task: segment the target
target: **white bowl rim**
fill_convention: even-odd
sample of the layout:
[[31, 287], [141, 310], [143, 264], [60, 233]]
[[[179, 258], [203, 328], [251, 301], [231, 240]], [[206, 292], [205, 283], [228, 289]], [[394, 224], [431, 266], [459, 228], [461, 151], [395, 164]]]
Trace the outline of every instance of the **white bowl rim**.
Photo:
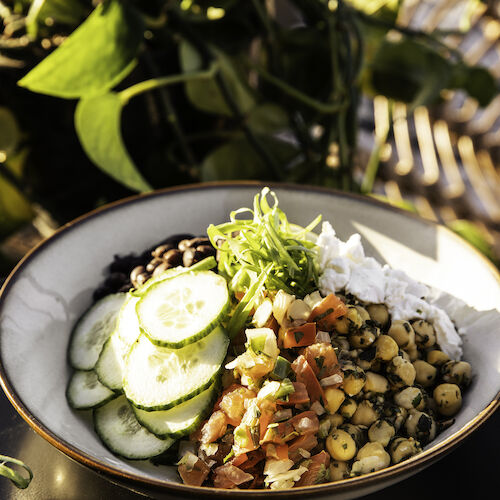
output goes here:
[[[401, 479], [415, 469], [420, 471], [436, 460], [445, 456], [488, 419], [500, 406], [500, 390], [488, 405], [465, 426], [443, 441], [404, 461], [381, 470], [360, 476], [322, 484], [282, 490], [257, 489], [229, 490], [203, 486], [197, 487], [144, 477], [138, 474], [126, 473], [116, 467], [105, 465], [57, 436], [44, 424], [31, 414], [15, 390], [4, 367], [0, 355], [0, 384], [11, 403], [23, 419], [42, 437], [55, 447], [71, 458], [84, 465], [119, 481], [132, 485], [136, 483], [155, 489], [180, 493], [186, 495], [192, 494], [216, 497], [259, 497], [271, 494], [276, 497], [305, 496], [317, 494], [322, 495], [345, 492], [353, 489], [374, 486], [382, 482]], [[173, 193], [214, 189], [254, 188], [259, 189], [265, 186], [278, 189], [316, 192], [336, 197], [346, 198], [370, 205], [374, 205], [391, 212], [396, 212], [405, 217], [413, 218], [423, 224], [440, 227], [459, 243], [464, 245], [486, 264], [500, 286], [500, 273], [493, 263], [466, 241], [445, 226], [371, 197], [318, 186], [273, 182], [249, 181], [217, 181], [175, 186], [127, 197], [107, 204], [80, 216], [62, 226], [53, 234], [36, 245], [21, 259], [9, 275], [0, 289], [0, 313], [6, 295], [26, 264], [36, 256], [40, 250], [81, 223], [122, 206], [132, 204], [151, 197], [166, 196]]]

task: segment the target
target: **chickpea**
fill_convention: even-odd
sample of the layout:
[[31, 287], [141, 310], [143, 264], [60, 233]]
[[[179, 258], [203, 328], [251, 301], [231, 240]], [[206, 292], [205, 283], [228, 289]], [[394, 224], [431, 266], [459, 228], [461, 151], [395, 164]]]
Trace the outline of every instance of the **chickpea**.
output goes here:
[[444, 383], [439, 385], [434, 389], [433, 394], [434, 401], [436, 402], [438, 412], [444, 416], [453, 416], [459, 411], [462, 405], [462, 399], [460, 387], [455, 384]]
[[364, 400], [359, 403], [357, 408], [355, 412], [351, 418], [351, 422], [356, 425], [364, 425], [369, 426], [379, 418], [379, 413], [374, 405], [370, 400]]
[[397, 432], [405, 422], [408, 415], [408, 410], [402, 406], [399, 406], [396, 404], [392, 405], [389, 405], [384, 408], [384, 415], [393, 425]]
[[371, 304], [366, 307], [366, 309], [371, 319], [379, 324], [383, 329], [389, 322], [389, 313], [386, 304]]
[[380, 334], [380, 330], [378, 327], [371, 325], [366, 325], [357, 330], [351, 333], [349, 337], [349, 342], [352, 347], [358, 349], [362, 349], [367, 348], [372, 345]]
[[349, 465], [347, 462], [334, 460], [330, 464], [329, 469], [329, 473], [330, 481], [338, 481], [349, 477]]
[[332, 343], [333, 347], [337, 348], [340, 352], [344, 352], [349, 350], [350, 347], [349, 342], [345, 336], [336, 335], [332, 337]]
[[390, 462], [390, 456], [384, 449], [381, 443], [377, 442], [370, 442], [363, 446], [358, 452], [356, 456], [356, 460], [353, 464], [351, 470], [351, 475], [358, 475], [376, 471], [388, 466]]
[[357, 306], [354, 306], [361, 318], [363, 322], [369, 321], [370, 320], [370, 316], [367, 310], [363, 307], [359, 305], [355, 305]]
[[348, 361], [343, 367], [344, 375], [344, 379], [342, 387], [344, 391], [348, 396], [352, 396], [358, 394], [362, 389], [364, 385], [366, 380], [366, 376], [364, 371], [359, 367]]
[[468, 386], [471, 381], [471, 366], [468, 362], [462, 361], [449, 361], [444, 364], [441, 368], [441, 374], [444, 381], [450, 383], [456, 384], [463, 388]]
[[327, 387], [324, 391], [324, 402], [326, 408], [330, 414], [335, 414], [340, 407], [343, 402], [345, 398], [345, 393], [341, 389], [332, 387]]
[[433, 440], [436, 434], [436, 422], [429, 414], [415, 410], [411, 410], [405, 424], [405, 428], [408, 436], [416, 439], [424, 445]]
[[387, 379], [383, 376], [374, 372], [368, 371], [366, 374], [366, 381], [363, 390], [366, 392], [382, 393], [386, 393], [389, 389], [389, 383]]
[[329, 415], [330, 423], [331, 421], [331, 428], [336, 428], [343, 424], [344, 420], [343, 416], [338, 413], [336, 413], [332, 415]]
[[415, 344], [414, 344], [410, 346], [406, 349], [408, 356], [408, 357], [411, 362], [415, 361], [420, 358], [420, 352]]
[[391, 443], [390, 450], [393, 465], [401, 462], [420, 452], [421, 450], [420, 444], [415, 439], [411, 438], [398, 437]]
[[391, 423], [384, 419], [379, 419], [373, 423], [370, 427], [368, 431], [368, 437], [371, 442], [378, 442], [382, 444], [385, 448], [394, 436], [396, 431], [394, 427]]
[[415, 380], [416, 372], [414, 367], [411, 363], [400, 356], [395, 356], [387, 366], [387, 375], [392, 387], [396, 389], [413, 385]]
[[376, 341], [376, 357], [383, 361], [389, 361], [393, 358], [398, 355], [398, 345], [392, 337], [388, 335], [381, 335]]
[[[407, 351], [400, 349], [398, 352], [398, 356], [400, 356], [404, 358], [406, 360], [411, 362], [410, 357]], [[412, 346], [415, 347], [416, 350], [416, 346]]]
[[343, 430], [349, 434], [353, 438], [355, 442], [357, 447], [359, 448], [365, 444], [367, 440], [366, 432], [359, 426], [355, 425], [351, 423], [343, 423], [339, 428]]
[[344, 401], [340, 407], [339, 412], [344, 418], [351, 418], [352, 416], [355, 412], [357, 408], [357, 404], [355, 400], [349, 397], [344, 400]]
[[427, 352], [427, 362], [435, 366], [441, 366], [447, 362], [448, 361], [450, 361], [450, 358], [442, 351], [438, 349], [434, 349]]
[[428, 348], [432, 346], [436, 343], [436, 333], [432, 324], [427, 321], [421, 319], [412, 322], [412, 326], [415, 333], [415, 341], [418, 347], [423, 348]]
[[437, 368], [432, 365], [424, 360], [419, 359], [412, 362], [416, 372], [415, 382], [424, 387], [429, 387], [433, 385], [435, 381], [437, 374]]
[[394, 395], [394, 402], [398, 405], [408, 410], [412, 409], [423, 410], [425, 407], [425, 397], [422, 391], [417, 387], [412, 386], [404, 389]]
[[351, 460], [356, 454], [356, 445], [354, 439], [346, 432], [340, 429], [334, 429], [334, 431], [330, 434], [326, 440], [326, 449], [334, 460], [345, 461]]
[[410, 345], [415, 343], [415, 333], [409, 322], [404, 320], [393, 320], [390, 327], [388, 331], [388, 335], [394, 339], [400, 348], [405, 348]]
[[337, 333], [345, 335], [361, 327], [363, 323], [363, 319], [358, 311], [355, 306], [348, 305], [347, 308], [347, 313], [343, 316], [337, 319], [334, 324], [334, 329]]

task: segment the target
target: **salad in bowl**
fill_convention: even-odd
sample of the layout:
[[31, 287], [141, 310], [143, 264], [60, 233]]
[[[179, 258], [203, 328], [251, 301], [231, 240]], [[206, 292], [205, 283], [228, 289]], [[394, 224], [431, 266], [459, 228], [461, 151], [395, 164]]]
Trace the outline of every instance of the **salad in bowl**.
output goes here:
[[67, 386], [67, 400], [75, 410], [91, 410], [96, 433], [111, 452], [131, 460], [151, 459], [175, 465], [181, 480], [187, 485], [234, 489], [284, 489], [336, 481], [377, 471], [416, 455], [443, 430], [451, 425], [462, 404], [462, 395], [471, 382], [471, 365], [462, 359], [462, 340], [448, 314], [429, 300], [429, 288], [406, 275], [365, 255], [359, 234], [341, 242], [331, 224], [319, 216], [304, 228], [290, 222], [279, 206], [277, 196], [267, 188], [255, 195], [253, 207], [231, 211], [228, 222], [208, 226], [206, 236], [174, 235], [139, 257], [131, 255], [115, 258], [112, 276], [94, 292], [95, 301], [75, 325], [67, 352], [73, 371]]

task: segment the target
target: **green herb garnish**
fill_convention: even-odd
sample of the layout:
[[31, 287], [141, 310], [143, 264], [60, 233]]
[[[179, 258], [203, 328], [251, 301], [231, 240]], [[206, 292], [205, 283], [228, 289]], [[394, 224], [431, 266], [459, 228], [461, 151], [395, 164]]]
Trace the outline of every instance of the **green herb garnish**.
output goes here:
[[[229, 281], [232, 292], [244, 290], [265, 271], [269, 270], [265, 280], [265, 287], [269, 290], [282, 290], [301, 297], [317, 288], [318, 272], [316, 261], [317, 252], [315, 242], [311, 240], [310, 232], [321, 222], [321, 216], [316, 217], [306, 228], [290, 224], [284, 212], [278, 208], [278, 200], [274, 192], [267, 187], [254, 197], [253, 209], [241, 208], [230, 213], [230, 221], [216, 226], [210, 225], [207, 232], [212, 244], [219, 248], [220, 255], [218, 271]], [[271, 206], [267, 200], [268, 194], [274, 200]], [[252, 218], [241, 218], [249, 213]]]

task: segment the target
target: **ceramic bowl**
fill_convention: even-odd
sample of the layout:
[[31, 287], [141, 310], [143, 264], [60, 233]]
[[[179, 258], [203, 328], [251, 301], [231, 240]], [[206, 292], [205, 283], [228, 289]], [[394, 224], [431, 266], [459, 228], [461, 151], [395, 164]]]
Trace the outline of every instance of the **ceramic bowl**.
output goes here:
[[500, 404], [500, 278], [495, 268], [468, 244], [445, 228], [370, 199], [318, 188], [281, 185], [272, 185], [290, 221], [305, 225], [319, 213], [333, 224], [342, 240], [354, 232], [361, 233], [366, 254], [403, 271], [434, 288], [437, 302], [447, 310], [464, 336], [464, 358], [471, 363], [474, 371], [472, 386], [465, 394], [463, 406], [454, 423], [418, 455], [395, 466], [359, 477], [321, 485], [284, 491], [243, 490], [233, 491], [191, 487], [179, 484], [175, 471], [167, 467], [123, 460], [110, 453], [102, 444], [93, 430], [90, 419], [70, 408], [64, 395], [70, 371], [66, 356], [69, 334], [76, 320], [91, 303], [92, 291], [102, 280], [107, 266], [116, 254], [142, 251], [171, 234], [185, 232], [202, 234], [209, 224], [225, 222], [230, 211], [243, 206], [251, 206], [253, 197], [262, 187], [256, 183], [227, 183], [180, 187], [131, 198], [104, 207], [69, 223], [27, 255], [3, 285], [0, 298], [0, 372], [3, 389], [16, 409], [34, 430], [67, 455], [116, 481], [140, 491], [148, 491], [159, 497], [174, 498], [181, 496], [255, 497], [265, 495], [308, 498], [331, 497], [336, 499], [358, 497], [397, 482], [427, 467], [450, 451], [487, 419]]

